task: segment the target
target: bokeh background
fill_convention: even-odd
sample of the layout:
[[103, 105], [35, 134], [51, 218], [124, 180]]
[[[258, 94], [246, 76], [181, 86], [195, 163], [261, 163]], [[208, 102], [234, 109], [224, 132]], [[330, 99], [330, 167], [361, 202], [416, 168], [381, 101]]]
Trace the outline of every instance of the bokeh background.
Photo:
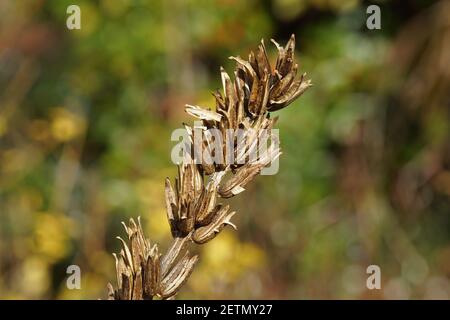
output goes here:
[[[163, 178], [176, 176], [176, 167], [170, 162], [171, 132], [190, 118], [182, 111], [185, 103], [214, 106], [210, 91], [220, 87], [219, 66], [234, 70], [229, 55], [246, 56], [263, 37], [283, 43], [295, 32], [301, 69], [311, 77], [315, 86], [290, 107], [279, 112], [282, 155], [278, 175], [258, 177], [245, 193], [232, 202], [239, 231], [225, 230], [216, 239], [201, 248], [201, 261], [178, 298], [207, 299], [306, 299], [399, 299], [450, 298], [450, 1], [269, 0], [263, 1], [211, 0], [177, 0], [25, 1], [0, 0], [0, 299], [105, 299], [107, 281], [115, 283], [114, 260], [111, 254], [120, 248], [115, 236], [124, 235], [120, 221], [141, 215], [146, 234], [164, 250], [171, 240], [164, 210]], [[81, 7], [82, 30], [69, 31], [66, 27], [66, 7], [74, 3]], [[73, 263], [82, 267], [82, 290], [66, 289], [66, 268]], [[381, 266], [382, 290], [366, 289], [366, 267], [372, 264]], [[367, 5], [379, 4], [382, 15], [382, 30], [366, 29]]]

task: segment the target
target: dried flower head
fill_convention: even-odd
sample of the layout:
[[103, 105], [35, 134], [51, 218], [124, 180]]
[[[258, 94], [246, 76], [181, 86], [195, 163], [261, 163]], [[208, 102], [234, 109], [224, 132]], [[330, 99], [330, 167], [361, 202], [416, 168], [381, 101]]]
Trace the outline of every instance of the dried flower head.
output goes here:
[[[230, 198], [244, 191], [247, 184], [259, 174], [262, 169], [281, 154], [277, 143], [272, 142], [267, 153], [256, 164], [248, 160], [255, 149], [264, 129], [272, 129], [278, 118], [270, 118], [270, 112], [284, 108], [301, 95], [311, 86], [310, 80], [306, 80], [306, 73], [297, 78], [298, 66], [294, 61], [295, 39], [293, 34], [284, 48], [272, 40], [279, 52], [274, 68], [270, 64], [263, 40], [255, 52], [251, 52], [247, 60], [237, 57], [229, 57], [237, 62], [233, 81], [222, 67], [220, 71], [224, 93], [218, 91], [214, 92], [216, 107], [214, 111], [196, 106], [186, 105], [186, 112], [201, 121], [201, 127], [185, 126], [191, 141], [194, 141], [194, 130], [202, 130], [201, 143], [206, 150], [213, 151], [216, 145], [216, 138], [221, 141], [220, 147], [225, 154], [228, 148], [227, 142], [227, 129], [246, 130], [251, 133], [243, 140], [232, 137], [231, 145], [242, 147], [233, 149], [234, 163], [229, 164], [209, 158], [200, 163], [196, 163], [193, 156], [186, 153], [183, 161], [178, 167], [178, 175], [173, 186], [168, 177], [165, 182], [165, 196], [167, 216], [174, 241], [166, 254], [161, 255], [156, 244], [152, 246], [145, 237], [139, 219], [137, 225], [132, 218], [128, 226], [124, 224], [125, 230], [128, 236], [128, 242], [120, 238], [122, 249], [116, 256], [117, 290], [108, 284], [109, 299], [150, 299], [157, 297], [164, 299], [172, 298], [190, 275], [199, 256], [190, 256], [186, 248], [188, 244], [204, 244], [217, 236], [226, 225], [237, 228], [230, 220], [236, 212], [229, 210], [229, 205], [217, 203], [219, 198]], [[217, 129], [220, 133], [218, 137], [214, 137], [209, 133], [211, 129]]]

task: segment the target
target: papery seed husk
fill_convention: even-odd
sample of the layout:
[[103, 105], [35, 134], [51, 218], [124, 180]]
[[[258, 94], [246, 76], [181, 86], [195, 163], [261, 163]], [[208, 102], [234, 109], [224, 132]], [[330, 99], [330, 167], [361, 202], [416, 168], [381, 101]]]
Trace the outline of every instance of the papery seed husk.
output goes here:
[[132, 299], [135, 300], [142, 300], [143, 296], [143, 282], [141, 269], [139, 267], [139, 269], [136, 273], [134, 280], [134, 284], [132, 294]]
[[205, 120], [220, 121], [222, 116], [218, 113], [213, 111], [207, 110], [197, 106], [190, 105], [186, 105], [185, 109], [187, 113], [191, 115], [200, 119]]
[[232, 226], [236, 228], [230, 221], [231, 217], [236, 213], [234, 212], [228, 213], [229, 206], [227, 205], [222, 208], [217, 212], [212, 221], [209, 225], [199, 228], [195, 230], [192, 236], [193, 241], [199, 244], [203, 244], [213, 239], [227, 224]]
[[194, 256], [189, 259], [189, 252], [187, 251], [184, 256], [170, 272], [161, 282], [161, 295], [163, 298], [167, 298], [175, 294], [177, 289], [184, 283], [192, 271], [194, 266], [198, 259], [198, 256]]
[[188, 240], [188, 236], [183, 238], [177, 237], [167, 253], [167, 254], [162, 257], [161, 262], [161, 277], [165, 277], [166, 276], [168, 272], [173, 266], [174, 261], [176, 260], [180, 253], [186, 246]]

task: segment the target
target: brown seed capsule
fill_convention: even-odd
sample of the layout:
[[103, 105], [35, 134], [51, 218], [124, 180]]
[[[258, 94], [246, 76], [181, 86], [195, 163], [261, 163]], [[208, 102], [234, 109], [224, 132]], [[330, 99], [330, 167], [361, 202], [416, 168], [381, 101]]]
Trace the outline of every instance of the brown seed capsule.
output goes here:
[[161, 298], [168, 298], [176, 293], [180, 286], [182, 286], [192, 272], [195, 265], [198, 259], [198, 256], [189, 257], [189, 253], [188, 250], [184, 256], [161, 282]]
[[231, 217], [236, 213], [234, 212], [228, 212], [229, 206], [227, 205], [218, 210], [212, 220], [207, 226], [201, 227], [195, 230], [192, 236], [193, 241], [199, 244], [205, 243], [214, 238], [226, 225], [230, 225], [236, 229], [236, 226], [230, 221]]

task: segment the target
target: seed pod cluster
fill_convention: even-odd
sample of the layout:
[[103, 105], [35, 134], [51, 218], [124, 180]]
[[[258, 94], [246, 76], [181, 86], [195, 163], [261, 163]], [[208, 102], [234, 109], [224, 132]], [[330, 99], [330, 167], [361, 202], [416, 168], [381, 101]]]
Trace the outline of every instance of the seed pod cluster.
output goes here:
[[[270, 112], [284, 108], [301, 95], [311, 86], [311, 81], [306, 79], [306, 73], [297, 78], [298, 66], [294, 61], [295, 43], [295, 38], [293, 34], [284, 48], [272, 39], [279, 53], [274, 68], [269, 61], [263, 39], [256, 52], [251, 52], [247, 60], [237, 57], [229, 57], [237, 63], [233, 82], [225, 70], [220, 68], [223, 90], [223, 94], [219, 91], [212, 92], [216, 103], [215, 111], [191, 105], [186, 105], [186, 112], [200, 120], [202, 124], [201, 129], [205, 132], [202, 136], [203, 149], [212, 153], [214, 139], [207, 133], [212, 129], [217, 129], [221, 131], [222, 155], [227, 154], [229, 146], [234, 146], [233, 163], [229, 166], [225, 161], [204, 163], [206, 159], [199, 165], [201, 173], [208, 175], [230, 169], [234, 175], [225, 187], [219, 187], [219, 195], [227, 199], [243, 191], [246, 184], [252, 180], [263, 168], [281, 154], [279, 150], [273, 143], [264, 159], [259, 159], [258, 163], [249, 163], [250, 156], [261, 139], [261, 134], [272, 129], [278, 118], [270, 118]], [[249, 133], [243, 142], [236, 138], [227, 145], [227, 129], [232, 129], [235, 133], [239, 130]], [[186, 127], [193, 141], [194, 127]]]
[[[217, 91], [213, 93], [216, 106], [214, 111], [197, 106], [186, 105], [186, 112], [199, 120], [201, 125], [191, 126], [185, 125], [190, 141], [194, 142], [196, 130], [201, 130], [200, 141], [202, 148], [208, 152], [201, 154], [213, 154], [218, 141], [223, 155], [232, 149], [233, 163], [210, 158], [202, 158], [201, 162], [194, 161], [195, 157], [185, 153], [183, 162], [178, 166], [178, 175], [173, 185], [167, 177], [165, 184], [165, 199], [167, 216], [174, 241], [165, 255], [160, 254], [157, 245], [151, 246], [150, 241], [145, 239], [139, 219], [137, 225], [132, 218], [128, 225], [124, 225], [128, 242], [120, 238], [122, 246], [120, 253], [116, 256], [117, 289], [108, 284], [109, 299], [151, 299], [155, 297], [166, 299], [172, 299], [190, 275], [198, 259], [197, 255], [191, 256], [187, 248], [188, 244], [204, 244], [217, 236], [226, 225], [236, 228], [231, 219], [235, 212], [230, 210], [229, 206], [218, 202], [220, 198], [230, 198], [244, 191], [247, 184], [255, 178], [267, 165], [281, 154], [277, 142], [273, 136], [267, 153], [255, 162], [250, 162], [251, 156], [266, 130], [271, 130], [276, 122], [277, 118], [271, 118], [270, 113], [285, 107], [305, 92], [312, 85], [304, 73], [297, 79], [298, 65], [294, 62], [295, 38], [293, 34], [286, 46], [282, 47], [272, 39], [279, 53], [274, 68], [270, 65], [264, 42], [259, 45], [256, 53], [251, 52], [247, 60], [237, 57], [229, 57], [237, 62], [233, 81], [224, 69], [220, 70], [223, 88], [223, 92]], [[235, 136], [229, 137], [229, 129], [249, 131], [244, 141]], [[215, 129], [219, 136], [213, 136], [208, 129]]]
[[130, 219], [129, 225], [123, 224], [128, 237], [128, 244], [122, 238], [118, 237], [122, 245], [122, 249], [118, 255], [114, 254], [116, 262], [116, 269], [118, 289], [115, 291], [112, 285], [108, 283], [108, 299], [119, 300], [132, 300], [153, 299], [155, 296], [163, 299], [168, 299], [175, 295], [180, 286], [182, 286], [192, 271], [194, 266], [198, 259], [198, 255], [190, 256], [189, 251], [185, 251], [181, 258], [181, 254], [184, 250], [187, 244], [188, 238], [175, 238], [173, 243], [166, 255], [162, 256], [161, 255], [156, 244], [151, 247], [150, 240], [145, 238], [139, 218], [137, 225], [134, 220]]

